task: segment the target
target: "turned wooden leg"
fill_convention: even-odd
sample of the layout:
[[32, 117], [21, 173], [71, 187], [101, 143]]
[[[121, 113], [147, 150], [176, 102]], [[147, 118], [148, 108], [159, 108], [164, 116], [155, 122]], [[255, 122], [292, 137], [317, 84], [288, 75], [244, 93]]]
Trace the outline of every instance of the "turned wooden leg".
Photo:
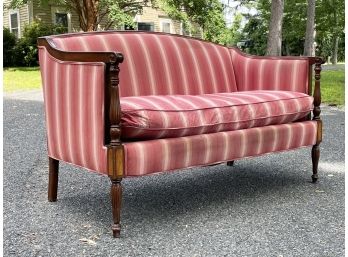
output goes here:
[[111, 180], [112, 183], [111, 188], [111, 198], [112, 204], [113, 222], [112, 229], [114, 238], [119, 238], [120, 236], [121, 227], [120, 222], [120, 213], [121, 209], [122, 193], [121, 179], [117, 179], [115, 180]]
[[228, 161], [227, 164], [227, 166], [233, 166], [234, 165], [234, 161]]
[[312, 160], [313, 170], [312, 181], [313, 183], [317, 182], [318, 178], [318, 165], [320, 154], [320, 150], [319, 145], [314, 145], [312, 149]]
[[49, 173], [48, 192], [48, 201], [53, 202], [55, 202], [57, 199], [58, 179], [59, 161], [50, 157], [49, 158]]

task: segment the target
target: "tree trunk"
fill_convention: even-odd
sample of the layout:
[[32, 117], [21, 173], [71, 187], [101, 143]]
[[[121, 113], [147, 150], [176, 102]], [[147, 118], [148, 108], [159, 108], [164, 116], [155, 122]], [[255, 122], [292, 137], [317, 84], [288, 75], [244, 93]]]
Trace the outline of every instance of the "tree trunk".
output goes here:
[[[338, 10], [334, 9], [334, 14], [333, 12], [335, 25], [333, 28], [333, 40], [332, 57], [332, 61], [331, 61], [333, 65], [336, 65], [337, 63], [338, 45], [339, 39], [338, 32], [337, 27], [338, 29], [338, 20], [337, 11]], [[335, 1], [332, 3], [335, 4]]]
[[97, 30], [97, 25], [98, 12], [97, 8], [98, 4], [98, 0], [85, 0], [86, 4], [85, 12], [86, 22], [86, 30], [89, 31], [93, 31]]
[[333, 65], [336, 65], [337, 63], [338, 48], [339, 38], [336, 34], [334, 37], [333, 46], [332, 57], [332, 61], [331, 61]]
[[266, 55], [271, 55], [276, 56], [281, 55], [282, 35], [282, 24], [283, 16], [284, 4], [284, 0], [272, 0], [271, 13], [271, 17], [269, 27], [269, 31], [267, 43], [267, 48]]
[[84, 1], [76, 0], [71, 0], [68, 5], [71, 9], [75, 11], [78, 16], [80, 28], [84, 31], [93, 31], [97, 30], [99, 22], [98, 19], [99, 15], [99, 0], [82, 0]]
[[315, 56], [314, 39], [315, 41], [315, 0], [308, 0], [307, 2], [308, 4], [307, 9], [307, 13], [306, 32], [304, 48], [304, 55], [307, 56]]

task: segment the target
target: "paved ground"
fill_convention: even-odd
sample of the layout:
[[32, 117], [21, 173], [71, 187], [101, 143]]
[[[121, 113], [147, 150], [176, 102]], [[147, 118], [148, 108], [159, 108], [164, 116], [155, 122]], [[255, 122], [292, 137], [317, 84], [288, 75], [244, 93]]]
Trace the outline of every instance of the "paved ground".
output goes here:
[[325, 70], [344, 70], [345, 68], [345, 64], [340, 64], [334, 65], [328, 64], [330, 65], [322, 65], [322, 69]]
[[233, 168], [222, 165], [205, 168], [185, 170], [179, 172], [124, 180], [124, 203], [122, 215], [122, 239], [113, 240], [110, 233], [111, 211], [109, 196], [109, 179], [68, 165], [61, 166], [58, 202], [49, 204], [46, 199], [47, 181], [47, 164], [42, 102], [38, 93], [6, 96], [4, 102], [4, 256], [77, 256], [239, 256], [307, 256], [344, 256], [344, 112], [324, 107], [323, 116], [325, 127], [320, 166], [320, 182], [315, 185], [309, 183], [311, 172], [310, 149], [306, 149], [240, 161]]

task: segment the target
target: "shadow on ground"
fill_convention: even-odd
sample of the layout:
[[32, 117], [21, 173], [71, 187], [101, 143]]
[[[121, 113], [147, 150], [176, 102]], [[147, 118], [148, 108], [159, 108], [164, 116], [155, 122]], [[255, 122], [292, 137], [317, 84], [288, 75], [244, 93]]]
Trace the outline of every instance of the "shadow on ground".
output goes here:
[[[320, 182], [315, 185], [310, 183], [311, 168], [310, 149], [306, 148], [284, 153], [237, 161], [234, 167], [220, 165], [136, 178], [125, 179], [122, 215], [122, 239], [113, 240], [110, 233], [111, 213], [109, 194], [109, 179], [63, 163], [60, 169], [58, 203], [47, 203], [47, 164], [43, 109], [42, 101], [19, 100], [6, 98], [4, 102], [4, 256], [285, 256], [344, 256], [344, 144], [344, 112], [324, 107], [323, 116], [325, 126], [320, 168]], [[90, 239], [89, 243], [82, 238]]]

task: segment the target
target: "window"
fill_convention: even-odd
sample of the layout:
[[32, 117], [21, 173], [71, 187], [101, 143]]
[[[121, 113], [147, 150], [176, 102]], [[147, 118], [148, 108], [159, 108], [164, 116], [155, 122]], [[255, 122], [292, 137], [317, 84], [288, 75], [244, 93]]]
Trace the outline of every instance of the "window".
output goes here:
[[55, 13], [55, 24], [56, 24], [63, 27], [68, 28], [68, 17], [67, 13]]
[[10, 11], [9, 17], [10, 29], [11, 33], [12, 33], [17, 37], [15, 38], [19, 38], [20, 34], [20, 29], [19, 14], [18, 10], [12, 10], [14, 11]]
[[63, 28], [65, 33], [71, 31], [71, 19], [70, 14], [65, 11], [64, 9], [60, 9], [57, 7], [52, 7], [52, 20], [54, 24], [59, 26]]
[[162, 32], [169, 33], [171, 33], [171, 26], [170, 22], [163, 22], [161, 23], [162, 27]]
[[139, 22], [138, 25], [138, 30], [149, 31], [154, 31], [154, 23], [152, 22]]
[[160, 31], [163, 32], [168, 33], [172, 33], [173, 28], [174, 29], [172, 25], [172, 20], [166, 17], [162, 17], [164, 18], [160, 18]]
[[130, 24], [124, 26], [124, 30], [135, 30], [134, 26], [132, 25], [128, 25]]

